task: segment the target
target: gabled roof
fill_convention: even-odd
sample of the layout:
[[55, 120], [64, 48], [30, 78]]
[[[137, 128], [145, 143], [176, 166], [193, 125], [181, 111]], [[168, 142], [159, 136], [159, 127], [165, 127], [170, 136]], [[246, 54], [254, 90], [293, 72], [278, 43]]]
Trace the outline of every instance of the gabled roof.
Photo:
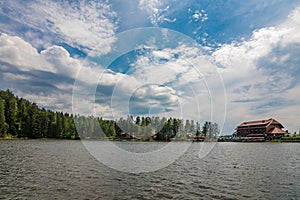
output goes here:
[[281, 129], [277, 127], [275, 127], [270, 131], [266, 133], [269, 134], [286, 134], [286, 132]]
[[260, 126], [258, 125], [268, 127], [271, 125], [278, 125], [283, 128], [283, 125], [274, 119], [271, 118], [266, 120], [262, 120], [252, 121], [244, 122], [237, 127], [243, 128], [241, 127], [256, 126]]

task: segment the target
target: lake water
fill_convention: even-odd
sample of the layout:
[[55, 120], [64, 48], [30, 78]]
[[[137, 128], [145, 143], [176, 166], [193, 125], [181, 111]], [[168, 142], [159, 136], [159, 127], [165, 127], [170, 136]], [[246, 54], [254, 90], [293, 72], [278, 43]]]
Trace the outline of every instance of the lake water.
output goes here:
[[[199, 159], [198, 155], [200, 143], [193, 143], [185, 154], [169, 166], [154, 172], [134, 174], [117, 171], [102, 164], [91, 156], [80, 141], [56, 140], [0, 140], [0, 199], [159, 199], [283, 199], [300, 199], [300, 143], [218, 143], [206, 157]], [[118, 146], [134, 149], [136, 145], [148, 149], [152, 146], [158, 148], [166, 143], [142, 143], [116, 142]]]

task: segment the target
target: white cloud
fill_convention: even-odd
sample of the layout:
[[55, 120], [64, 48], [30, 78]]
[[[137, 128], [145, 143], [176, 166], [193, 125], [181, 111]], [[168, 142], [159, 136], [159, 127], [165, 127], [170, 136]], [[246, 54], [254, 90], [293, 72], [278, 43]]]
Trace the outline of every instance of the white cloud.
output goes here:
[[[170, 87], [166, 86], [158, 85], [154, 83], [150, 84], [148, 84], [142, 85], [134, 91], [135, 92], [131, 95], [129, 104], [134, 108], [133, 112], [138, 113], [141, 115], [151, 114], [151, 112], [155, 112], [159, 111], [164, 112], [168, 112], [171, 110], [178, 110], [179, 104], [179, 98], [174, 89]], [[155, 113], [158, 114], [164, 114], [162, 113]]]
[[257, 61], [271, 53], [276, 47], [284, 47], [291, 44], [300, 44], [300, 35], [295, 33], [300, 32], [300, 8], [297, 8], [291, 13], [289, 18], [284, 22], [276, 27], [272, 27], [262, 28], [253, 32], [252, 37], [248, 41], [238, 42], [233, 42], [232, 44], [228, 44], [224, 45], [219, 49], [213, 53], [214, 59], [224, 67], [227, 69], [230, 68], [237, 68], [241, 66], [244, 68], [250, 68], [255, 69]]
[[[222, 122], [224, 115], [219, 113], [224, 113], [224, 94], [222, 82], [220, 79], [217, 69], [211, 62], [211, 58], [203, 53], [199, 47], [188, 46], [184, 44], [180, 44], [175, 48], [167, 48], [160, 50], [155, 49], [147, 51], [144, 55], [140, 55], [135, 63], [132, 64], [132, 75], [138, 81], [137, 88], [143, 84], [156, 84], [163, 87], [171, 88], [173, 96], [169, 93], [165, 91], [166, 98], [162, 99], [154, 95], [158, 92], [153, 88], [148, 88], [147, 92], [143, 90], [147, 95], [142, 94], [137, 95], [146, 98], [144, 98], [148, 105], [155, 102], [150, 99], [155, 99], [159, 101], [163, 108], [167, 108], [169, 104], [171, 109], [166, 109], [171, 116], [188, 119], [201, 120], [211, 120]], [[176, 103], [171, 101], [176, 99]], [[213, 110], [212, 106], [216, 107]]]
[[[27, 80], [29, 85], [31, 81], [36, 82], [35, 91], [28, 91], [28, 87], [25, 88], [21, 85], [17, 86], [17, 94], [34, 102], [38, 103], [38, 105], [68, 112], [72, 111], [72, 98], [74, 86], [72, 80], [76, 80], [77, 86], [74, 91], [81, 101], [78, 103], [79, 107], [74, 111], [83, 114], [94, 114], [93, 110], [95, 105], [95, 113], [103, 113], [103, 111], [97, 109], [101, 108], [110, 109], [109, 100], [103, 104], [94, 104], [95, 87], [98, 85], [101, 93], [102, 89], [108, 86], [112, 93], [115, 86], [116, 88], [114, 93], [119, 103], [124, 102], [122, 98], [132, 94], [135, 90], [137, 86], [141, 84], [141, 77], [137, 78], [129, 75], [118, 73], [108, 70], [104, 70], [101, 66], [93, 65], [87, 60], [85, 62], [71, 57], [67, 50], [60, 46], [51, 46], [39, 53], [37, 50], [28, 43], [18, 37], [2, 34], [0, 40], [0, 58], [2, 74], [7, 85], [10, 82], [23, 84]], [[42, 72], [51, 73], [48, 75], [32, 74], [32, 70], [36, 70]], [[157, 97], [162, 98], [164, 95], [156, 90], [152, 90], [158, 95]], [[167, 100], [173, 101], [175, 97], [171, 95]], [[121, 108], [118, 112], [114, 107], [114, 111], [120, 114]], [[104, 115], [109, 117], [109, 112]], [[10, 57], [5, 53], [9, 52]], [[11, 69], [13, 68], [17, 69], [17, 71]], [[69, 79], [71, 82], [65, 82]], [[44, 87], [52, 87], [47, 89]]]
[[54, 29], [57, 32], [64, 35], [66, 40], [68, 44], [71, 44], [77, 47], [82, 46], [86, 47], [85, 51], [86, 50], [96, 48], [96, 51], [93, 51], [93, 53], [100, 54], [104, 54], [110, 52], [112, 43], [115, 41], [114, 34], [115, 34], [116, 26], [110, 19], [117, 15], [113, 12], [112, 13], [110, 6], [104, 3], [99, 2], [95, 1], [80, 1], [78, 5], [59, 4], [51, 3], [47, 2], [40, 5], [35, 4], [34, 8], [45, 11], [40, 14], [46, 14], [48, 20], [53, 23]]
[[180, 44], [175, 48], [167, 48], [160, 50], [155, 49], [146, 55], [139, 56], [136, 62], [132, 65], [134, 68], [134, 76], [138, 79], [147, 81], [150, 80], [157, 83], [164, 84], [168, 82], [176, 81], [179, 85], [184, 83], [177, 82], [181, 80], [185, 82], [193, 82], [201, 80], [205, 76], [217, 73], [216, 68], [210, 61], [210, 57], [206, 55], [201, 51], [199, 47], [188, 46], [184, 44]]
[[[193, 20], [189, 22], [191, 23], [192, 21], [196, 22], [201, 21], [199, 22], [203, 22], [207, 20], [208, 20], [208, 15], [204, 10], [200, 10], [199, 12], [199, 10], [195, 10], [191, 16], [191, 20]], [[188, 10], [191, 11], [191, 10], [192, 9]]]
[[[10, 12], [6, 15], [10, 18], [17, 21], [21, 24], [23, 24], [32, 29], [31, 32], [29, 29], [25, 34], [27, 38], [28, 38], [38, 46], [43, 43], [43, 47], [48, 47], [49, 44], [64, 42], [71, 46], [82, 50], [88, 53], [92, 53], [95, 55], [100, 55], [105, 54], [111, 51], [111, 47], [115, 40], [115, 33], [117, 26], [117, 18], [116, 13], [111, 10], [111, 6], [106, 2], [100, 1], [91, 1], [83, 0], [71, 2], [67, 1], [47, 1], [37, 0], [35, 1], [25, 1], [21, 3], [17, 3], [13, 1], [7, 2], [5, 6], [12, 10], [18, 10], [18, 12]], [[40, 36], [37, 33], [39, 32], [44, 33]], [[38, 31], [36, 33], [32, 30]], [[42, 37], [43, 41], [39, 38]]]
[[294, 132], [299, 132], [300, 128], [300, 124], [299, 113], [300, 107], [298, 98], [300, 95], [300, 85], [298, 85], [290, 89], [288, 89], [284, 95], [285, 98], [290, 104], [287, 109], [284, 107], [277, 109], [276, 112], [277, 118], [282, 118], [282, 122], [289, 131]]
[[[223, 78], [226, 86], [228, 101], [228, 122], [226, 131], [233, 131], [235, 125], [241, 121], [267, 117], [284, 118], [283, 123], [294, 128], [300, 127], [294, 121], [300, 108], [298, 100], [299, 86], [292, 87], [297, 75], [290, 71], [286, 70], [288, 61], [297, 54], [289, 46], [300, 46], [300, 8], [296, 8], [289, 16], [287, 20], [276, 26], [262, 28], [254, 31], [250, 39], [223, 45], [210, 55], [206, 55], [198, 48], [181, 45], [174, 49], [168, 48], [160, 50], [155, 49], [146, 56], [140, 56], [136, 62], [130, 67], [135, 68], [132, 74], [124, 74], [113, 72], [87, 62], [83, 64], [81, 60], [71, 57], [69, 53], [64, 47], [51, 45], [53, 38], [44, 42], [33, 32], [26, 32], [27, 38], [36, 38], [35, 43], [43, 44], [47, 47], [40, 52], [29, 43], [20, 38], [4, 34], [0, 34], [0, 68], [5, 82], [18, 80], [26, 81], [34, 77], [28, 73], [35, 70], [56, 74], [60, 78], [69, 78], [80, 82], [78, 91], [82, 92], [82, 101], [78, 102], [80, 112], [94, 109], [103, 116], [110, 116], [109, 112], [113, 110], [119, 116], [125, 113], [131, 96], [135, 94], [148, 103], [159, 104], [174, 110], [174, 116], [178, 113], [175, 106], [178, 101], [183, 110], [185, 118], [195, 118], [195, 110], [200, 110], [201, 119], [210, 120], [210, 113], [219, 115], [215, 121], [221, 121], [224, 103], [223, 89], [218, 76], [218, 70]], [[111, 51], [111, 47], [115, 39], [116, 26], [115, 22], [116, 16], [107, 2], [82, 1], [78, 4], [74, 3], [47, 1], [39, 1], [32, 3], [28, 2], [23, 5], [10, 5], [10, 8], [19, 10], [20, 16], [12, 16], [21, 23], [26, 23], [33, 28], [54, 35], [59, 42], [65, 42], [86, 52], [90, 52], [91, 48], [98, 47], [94, 55], [101, 55]], [[47, 94], [26, 94], [26, 90], [21, 95], [44, 106], [53, 105], [58, 109], [63, 109], [68, 112], [71, 108], [72, 92], [73, 84], [58, 79], [56, 83], [50, 82], [59, 91]], [[165, 17], [168, 10], [167, 1], [150, 0], [139, 0], [140, 9], [148, 13], [151, 23], [156, 26], [165, 21], [173, 21]], [[116, 104], [110, 105], [109, 100], [105, 99], [105, 103], [93, 104], [94, 87], [99, 84], [99, 90], [106, 89], [110, 91], [102, 91], [108, 98], [111, 91]], [[199, 22], [203, 22], [207, 16], [204, 11], [193, 11], [190, 18]], [[281, 106], [268, 107], [268, 103], [276, 101], [286, 101], [285, 107]], [[10, 70], [14, 67], [25, 74], [15, 74]], [[145, 87], [149, 83], [156, 83], [154, 87]], [[217, 72], [213, 61], [219, 66]], [[275, 70], [275, 64], [281, 67]], [[282, 53], [276, 54], [276, 50]]]
[[[300, 103], [289, 105], [291, 93], [294, 99], [297, 95], [294, 90], [285, 90], [291, 87], [297, 75], [290, 71], [289, 62], [291, 55], [295, 55], [294, 48], [288, 48], [291, 46], [300, 46], [300, 37], [298, 33], [300, 30], [300, 12], [298, 7], [290, 15], [287, 20], [277, 26], [271, 27], [267, 27], [255, 30], [249, 40], [223, 45], [211, 55], [218, 65], [226, 86], [227, 95], [229, 103], [228, 112], [229, 120], [233, 130], [234, 126], [234, 122], [259, 118], [274, 117], [282, 118], [285, 120], [287, 111], [291, 113], [290, 116], [297, 117], [293, 114], [296, 108], [300, 109]], [[288, 101], [283, 105], [271, 105], [274, 102]], [[277, 115], [281, 113], [284, 115]]]
[[100, 75], [103, 79], [102, 82], [111, 83], [115, 81], [118, 77], [114, 74], [108, 73], [109, 72], [104, 73], [104, 69], [99, 66], [94, 66], [90, 63], [83, 64], [83, 60], [72, 58], [67, 50], [60, 46], [51, 46], [44, 50], [39, 53], [36, 49], [19, 37], [15, 36], [10, 36], [6, 34], [0, 34], [0, 56], [1, 68], [4, 70], [8, 70], [10, 69], [4, 66], [9, 65], [16, 68], [21, 71], [28, 72], [33, 70], [37, 70], [54, 73], [58, 75], [64, 76], [70, 78], [76, 79], [83, 82], [87, 84], [97, 84]]
[[28, 80], [31, 78], [27, 75], [19, 74], [15, 74], [7, 72], [2, 73], [3, 76], [5, 81], [10, 82], [8, 81], [15, 80]]
[[44, 107], [49, 109], [53, 109], [57, 111], [60, 111], [72, 113], [72, 98], [71, 93], [67, 92], [62, 92], [61, 90], [55, 91], [50, 91], [47, 93], [40, 94], [36, 91], [25, 91], [18, 89], [16, 91], [17, 95], [28, 100], [32, 102], [37, 103], [38, 106]]
[[[57, 110], [63, 110], [66, 112], [71, 112], [73, 85], [73, 80], [80, 82], [81, 90], [89, 94], [93, 88], [98, 83], [104, 83], [108, 85], [116, 83], [119, 78], [125, 75], [105, 71], [101, 66], [88, 65], [92, 63], [85, 62], [85, 64], [80, 60], [71, 57], [67, 50], [60, 46], [51, 46], [39, 53], [34, 47], [20, 38], [15, 36], [10, 36], [6, 34], [0, 34], [0, 68], [4, 79], [0, 82], [5, 81], [5, 85], [9, 85], [16, 88], [17, 94], [34, 102], [38, 103], [38, 105], [53, 108]], [[92, 98], [87, 98], [86, 95], [83, 99], [89, 102], [84, 105], [93, 104]], [[32, 82], [35, 84], [33, 88], [29, 86]], [[21, 85], [27, 82], [27, 84]]]
[[81, 66], [81, 64], [79, 60], [70, 57], [70, 56], [69, 52], [62, 47], [60, 46], [53, 46], [49, 47], [45, 50], [41, 51], [41, 57], [43, 58], [50, 63], [56, 68], [56, 73], [63, 75], [65, 75], [71, 77], [75, 77], [77, 73]]
[[152, 53], [154, 57], [161, 59], [168, 59], [166, 60], [172, 59], [172, 54], [171, 56], [170, 52], [164, 51], [153, 51]]
[[139, 0], [139, 5], [140, 9], [148, 13], [150, 22], [154, 25], [158, 25], [164, 22], [164, 21], [168, 22], [172, 22], [171, 23], [176, 21], [176, 18], [171, 18], [173, 19], [166, 18], [165, 14], [168, 10], [169, 9], [169, 5], [165, 5], [169, 2], [166, 0]]
[[41, 59], [40, 55], [35, 48], [31, 46], [31, 45], [20, 38], [15, 36], [10, 36], [6, 34], [2, 33], [0, 36], [0, 60], [3, 64], [7, 64], [12, 65], [16, 67], [21, 71], [40, 70], [52, 72], [56, 72], [55, 68], [52, 66], [42, 58]]

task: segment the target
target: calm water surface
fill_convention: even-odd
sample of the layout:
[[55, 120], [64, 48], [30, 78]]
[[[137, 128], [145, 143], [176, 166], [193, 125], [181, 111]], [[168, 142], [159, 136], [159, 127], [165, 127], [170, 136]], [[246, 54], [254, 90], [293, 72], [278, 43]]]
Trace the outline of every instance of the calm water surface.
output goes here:
[[[300, 199], [300, 143], [218, 143], [209, 155], [202, 159], [198, 159], [199, 143], [193, 143], [188, 151], [177, 161], [165, 168], [151, 173], [130, 174], [110, 169], [93, 158], [79, 141], [55, 140], [1, 140], [0, 145], [0, 199], [159, 199], [283, 199]], [[144, 149], [157, 148], [165, 143], [136, 143], [120, 142], [116, 145], [129, 149], [139, 148], [142, 153]]]

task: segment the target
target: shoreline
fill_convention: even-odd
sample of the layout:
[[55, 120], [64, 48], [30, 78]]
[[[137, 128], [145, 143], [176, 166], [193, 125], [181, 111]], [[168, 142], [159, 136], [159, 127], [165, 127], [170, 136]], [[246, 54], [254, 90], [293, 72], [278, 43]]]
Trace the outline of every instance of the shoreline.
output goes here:
[[[158, 142], [188, 142], [199, 143], [204, 142], [204, 141], [182, 140], [173, 140], [169, 141], [161, 140], [153, 140], [149, 141], [145, 140], [134, 140], [114, 139], [90, 139], [70, 138], [26, 138], [8, 137], [0, 137], [0, 141], [11, 140], [66, 140], [75, 141], [79, 140], [94, 141], [102, 141], [121, 142], [141, 142], [146, 143], [151, 142], [149, 143]], [[229, 143], [300, 143], [300, 139], [290, 140], [283, 140], [275, 139], [277, 140], [263, 141], [206, 141], [207, 142]]]

